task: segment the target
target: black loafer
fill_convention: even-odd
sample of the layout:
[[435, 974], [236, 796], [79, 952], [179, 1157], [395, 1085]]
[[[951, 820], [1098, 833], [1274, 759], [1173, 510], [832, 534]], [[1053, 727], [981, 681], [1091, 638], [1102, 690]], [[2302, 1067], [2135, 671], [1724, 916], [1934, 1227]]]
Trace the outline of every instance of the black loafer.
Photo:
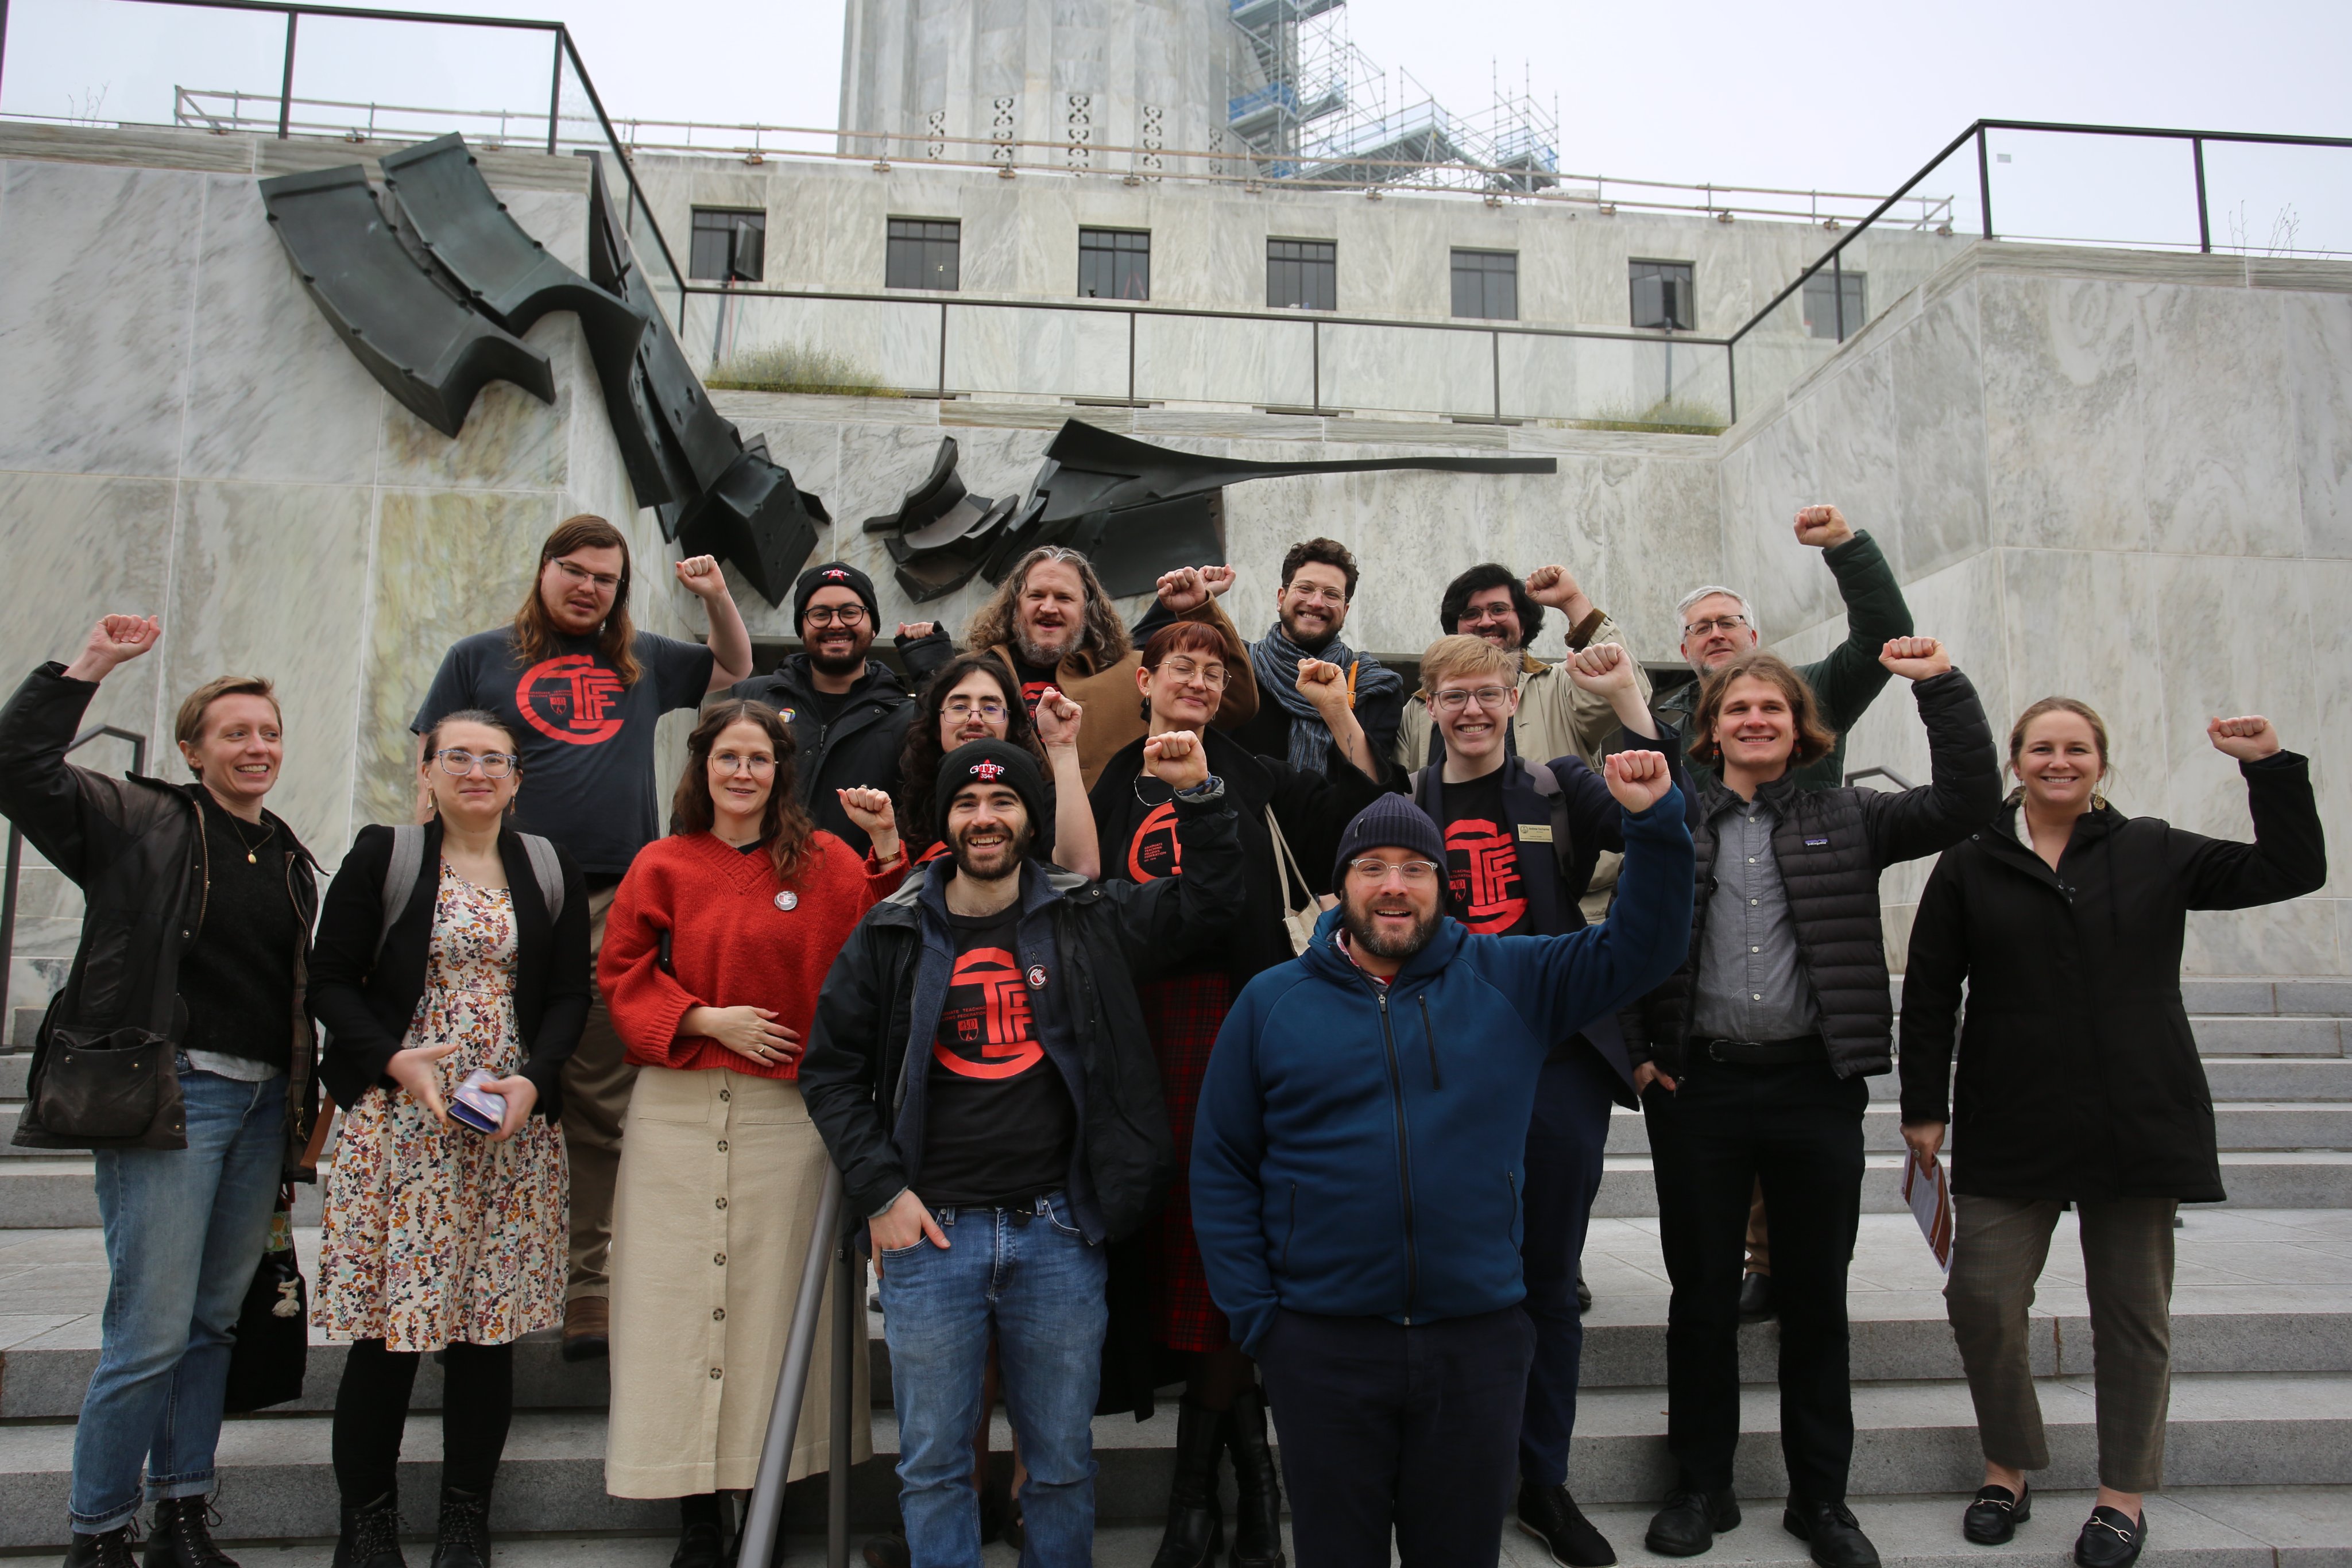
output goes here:
[[1612, 1547], [1581, 1512], [1566, 1485], [1544, 1486], [1522, 1479], [1517, 1508], [1517, 1520], [1522, 1531], [1544, 1542], [1555, 1563], [1566, 1568], [1611, 1568], [1618, 1561]]
[[2031, 1520], [2031, 1490], [2029, 1482], [2021, 1494], [2012, 1494], [2008, 1488], [1990, 1484], [1980, 1489], [1963, 1513], [1963, 1534], [1969, 1542], [1981, 1545], [2000, 1545], [2011, 1541], [2015, 1526]]
[[1578, 1313], [1581, 1316], [1591, 1309], [1593, 1299], [1591, 1291], [1580, 1269], [1575, 1288], [1575, 1297]]
[[1711, 1549], [1716, 1534], [1736, 1529], [1742, 1519], [1734, 1491], [1727, 1487], [1714, 1494], [1683, 1488], [1670, 1494], [1664, 1508], [1653, 1518], [1643, 1539], [1647, 1549], [1661, 1555], [1682, 1557], [1699, 1555]]
[[1771, 1277], [1768, 1274], [1750, 1273], [1744, 1275], [1738, 1298], [1738, 1318], [1742, 1324], [1759, 1323], [1772, 1319], [1775, 1313], [1772, 1293]]
[[2136, 1521], [2117, 1509], [2095, 1506], [2078, 1536], [2073, 1556], [2079, 1568], [2128, 1568], [2139, 1557], [2147, 1534], [2144, 1506], [2141, 1519]]
[[1791, 1498], [1784, 1508], [1783, 1527], [1789, 1533], [1809, 1542], [1811, 1559], [1822, 1568], [1879, 1568], [1880, 1559], [1874, 1545], [1861, 1530], [1853, 1513], [1842, 1502], [1826, 1503], [1808, 1502]]

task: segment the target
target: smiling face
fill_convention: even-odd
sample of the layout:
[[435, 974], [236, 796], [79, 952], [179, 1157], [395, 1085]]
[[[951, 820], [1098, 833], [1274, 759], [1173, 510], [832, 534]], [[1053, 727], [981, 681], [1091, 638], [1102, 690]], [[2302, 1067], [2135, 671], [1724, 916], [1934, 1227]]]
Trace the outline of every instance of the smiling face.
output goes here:
[[594, 634], [610, 613], [626, 562], [623, 549], [616, 547], [583, 547], [549, 561], [541, 568], [539, 589], [543, 606], [551, 619], [563, 632], [574, 636]]
[[736, 826], [757, 828], [773, 788], [775, 769], [774, 744], [764, 727], [755, 722], [739, 721], [726, 727], [713, 741], [706, 763], [708, 782], [716, 815]]
[[[1386, 846], [1366, 850], [1341, 872], [1342, 923], [1352, 946], [1381, 959], [1402, 962], [1426, 945], [1441, 919], [1442, 872], [1415, 851]], [[1377, 862], [1385, 869], [1377, 876], [1364, 873], [1366, 862]]]
[[1197, 732], [1208, 724], [1218, 709], [1231, 669], [1224, 659], [1215, 654], [1181, 649], [1170, 652], [1156, 668], [1139, 668], [1136, 674], [1139, 689], [1150, 709], [1150, 727], [1155, 733], [1179, 729]]
[[1286, 637], [1297, 646], [1311, 651], [1319, 650], [1343, 629], [1348, 611], [1347, 574], [1338, 566], [1319, 561], [1301, 562], [1287, 583], [1277, 592], [1276, 610]]
[[1793, 754], [1797, 738], [1797, 721], [1787, 696], [1774, 683], [1748, 674], [1732, 679], [1715, 718], [1712, 733], [1724, 767], [1769, 777], [1785, 769]]
[[1518, 707], [1518, 693], [1510, 681], [1486, 673], [1448, 677], [1441, 681], [1430, 698], [1431, 712], [1444, 738], [1447, 753], [1466, 762], [1478, 762], [1496, 753], [1504, 744], [1506, 728]]
[[1478, 636], [1506, 650], [1516, 652], [1522, 646], [1524, 635], [1518, 613], [1508, 587], [1498, 586], [1475, 592], [1466, 603], [1455, 628], [1457, 633]]
[[1034, 666], [1054, 667], [1076, 646], [1085, 624], [1086, 586], [1076, 569], [1066, 561], [1044, 560], [1032, 566], [1015, 600], [1015, 639], [1024, 660]]
[[276, 782], [282, 762], [282, 732], [278, 708], [269, 699], [251, 694], [233, 694], [214, 699], [204, 715], [200, 739], [194, 744], [181, 743], [184, 757], [215, 799], [233, 808], [237, 801], [257, 801]]
[[2077, 713], [2055, 711], [2038, 716], [2027, 726], [2012, 764], [2035, 810], [2047, 816], [2075, 816], [2087, 810], [2105, 769], [2098, 738], [2088, 721]]
[[436, 812], [445, 818], [477, 829], [495, 824], [512, 801], [520, 785], [520, 775], [510, 769], [503, 779], [490, 779], [480, 758], [491, 754], [513, 757], [514, 741], [503, 729], [478, 723], [451, 722], [436, 729], [432, 743], [436, 754], [463, 751], [475, 759], [464, 775], [451, 775], [446, 756], [436, 755], [425, 758], [424, 771]]
[[877, 628], [856, 591], [845, 587], [830, 586], [815, 591], [803, 611], [800, 632], [814, 669], [828, 675], [854, 674], [862, 670]]
[[944, 697], [939, 715], [939, 740], [942, 755], [975, 739], [1006, 737], [1011, 718], [1003, 684], [982, 669], [968, 672]]
[[1705, 674], [1759, 644], [1759, 634], [1748, 622], [1747, 613], [1739, 601], [1725, 594], [1712, 594], [1684, 610], [1684, 637], [1679, 648], [1693, 669]]
[[960, 874], [982, 882], [996, 882], [1018, 872], [1030, 836], [1026, 811], [1018, 793], [1007, 786], [970, 784], [958, 790], [950, 806], [946, 824], [947, 840]]

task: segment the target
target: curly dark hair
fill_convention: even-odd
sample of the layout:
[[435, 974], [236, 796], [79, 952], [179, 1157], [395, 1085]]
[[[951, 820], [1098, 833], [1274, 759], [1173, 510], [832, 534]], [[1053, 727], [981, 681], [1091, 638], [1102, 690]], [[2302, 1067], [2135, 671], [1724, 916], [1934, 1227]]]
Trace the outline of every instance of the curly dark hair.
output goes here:
[[672, 799], [673, 831], [680, 836], [710, 830], [717, 814], [709, 782], [709, 758], [718, 738], [730, 726], [743, 722], [756, 724], [768, 736], [776, 758], [772, 788], [761, 822], [761, 838], [779, 882], [793, 878], [812, 845], [815, 824], [796, 795], [796, 745], [791, 729], [775, 708], [756, 700], [735, 699], [719, 702], [704, 709], [687, 740], [688, 757]]
[[1729, 685], [1739, 676], [1752, 676], [1778, 687], [1787, 700], [1795, 726], [1795, 746], [1790, 759], [1790, 768], [1809, 764], [1829, 755], [1836, 742], [1836, 734], [1823, 720], [1817, 699], [1804, 678], [1778, 655], [1761, 649], [1752, 649], [1706, 674], [1689, 721], [1686, 755], [1703, 763], [1717, 764], [1720, 755], [1712, 734]]
[[1358, 563], [1351, 551], [1339, 541], [1324, 537], [1318, 537], [1293, 544], [1286, 554], [1280, 567], [1280, 586], [1286, 589], [1301, 566], [1311, 562], [1333, 566], [1343, 572], [1346, 595], [1352, 602], [1359, 580]]
[[945, 754], [940, 740], [940, 716], [946, 698], [973, 672], [984, 673], [994, 680], [1003, 695], [1007, 714], [1006, 741], [1029, 750], [1044, 765], [1047, 759], [1016, 677], [998, 654], [983, 648], [958, 653], [931, 676], [918, 696], [916, 714], [908, 727], [900, 759], [900, 786], [897, 811], [900, 831], [911, 855], [919, 855], [929, 847], [937, 773]]
[[1532, 646], [1545, 621], [1545, 608], [1531, 597], [1518, 575], [1507, 566], [1486, 561], [1463, 571], [1446, 586], [1441, 600], [1440, 619], [1443, 634], [1456, 634], [1473, 596], [1499, 587], [1507, 589], [1521, 626], [1522, 648]]

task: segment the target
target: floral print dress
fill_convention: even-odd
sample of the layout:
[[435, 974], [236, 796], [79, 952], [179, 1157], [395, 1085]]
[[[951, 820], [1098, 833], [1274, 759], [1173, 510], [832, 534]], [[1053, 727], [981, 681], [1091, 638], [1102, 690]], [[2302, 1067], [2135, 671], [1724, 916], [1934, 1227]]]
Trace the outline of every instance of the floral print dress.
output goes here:
[[[511, 1140], [497, 1144], [453, 1121], [444, 1129], [409, 1092], [378, 1084], [347, 1112], [327, 1178], [315, 1320], [332, 1340], [383, 1338], [391, 1351], [423, 1353], [457, 1342], [495, 1345], [562, 1322], [566, 1266], [567, 1172], [561, 1130], [535, 1112]], [[516, 1072], [525, 1058], [512, 1000], [518, 943], [511, 894], [469, 884], [444, 862], [437, 885], [425, 984], [403, 1046], [456, 1045], [458, 1049], [435, 1064], [445, 1104], [476, 1067], [499, 1078]]]

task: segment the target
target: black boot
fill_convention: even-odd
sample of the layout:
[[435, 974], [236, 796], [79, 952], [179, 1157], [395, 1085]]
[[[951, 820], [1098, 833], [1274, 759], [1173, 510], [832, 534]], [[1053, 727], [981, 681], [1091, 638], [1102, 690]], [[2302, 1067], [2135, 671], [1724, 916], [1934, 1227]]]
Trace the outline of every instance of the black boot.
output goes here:
[[1230, 1568], [1285, 1568], [1280, 1524], [1281, 1500], [1278, 1469], [1269, 1443], [1265, 1406], [1262, 1391], [1254, 1385], [1239, 1394], [1227, 1416], [1226, 1434], [1238, 1490]]
[[209, 1523], [217, 1520], [206, 1498], [194, 1496], [162, 1500], [156, 1504], [153, 1524], [144, 1552], [144, 1568], [238, 1568], [237, 1564], [214, 1543], [209, 1531]]
[[681, 1536], [670, 1563], [670, 1568], [721, 1568], [727, 1558], [720, 1500], [716, 1494], [697, 1494], [680, 1498]]
[[1150, 1568], [1211, 1568], [1223, 1541], [1222, 1515], [1217, 1495], [1217, 1461], [1223, 1446], [1224, 1416], [1200, 1405], [1187, 1394], [1181, 1401], [1179, 1428], [1167, 1525]]
[[395, 1492], [387, 1492], [372, 1502], [356, 1506], [345, 1501], [341, 1508], [341, 1526], [331, 1568], [406, 1568], [399, 1542], [401, 1523]]
[[488, 1491], [470, 1492], [445, 1486], [442, 1490], [432, 1568], [488, 1568], [492, 1543], [488, 1527]]
[[133, 1525], [127, 1522], [112, 1530], [98, 1533], [72, 1532], [63, 1568], [133, 1568], [137, 1562], [132, 1544]]

